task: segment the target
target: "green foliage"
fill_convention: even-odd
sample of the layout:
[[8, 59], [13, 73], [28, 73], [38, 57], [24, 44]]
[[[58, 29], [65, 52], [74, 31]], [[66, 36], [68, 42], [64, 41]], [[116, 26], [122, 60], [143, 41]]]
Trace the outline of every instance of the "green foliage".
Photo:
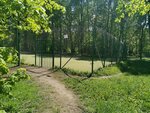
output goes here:
[[[21, 68], [19, 69], [11, 75], [10, 76], [10, 77], [1, 76], [0, 79], [0, 95], [4, 95], [10, 97], [8, 98], [12, 97], [13, 97], [13, 96], [11, 92], [13, 88], [14, 85], [18, 82], [25, 79], [29, 79], [31, 77], [26, 73], [26, 69]], [[2, 102], [0, 108], [1, 106], [5, 107], [5, 106]], [[8, 72], [9, 71], [5, 72], [8, 73]], [[1, 72], [3, 72], [2, 70]]]
[[28, 73], [27, 75], [26, 69], [22, 68], [18, 69], [17, 70], [17, 71], [12, 74], [9, 78], [10, 83], [9, 81], [9, 83], [13, 85], [17, 82], [19, 82], [21, 80], [30, 79], [30, 75]]
[[4, 95], [0, 94], [0, 109], [4, 111], [4, 110], [8, 113], [27, 113], [36, 112], [38, 107], [40, 107], [42, 101], [42, 97], [39, 94], [39, 90], [38, 92], [39, 88], [38, 90], [37, 86], [35, 86], [37, 85], [30, 81], [25, 81], [27, 80], [19, 82], [13, 87], [12, 93], [13, 97], [11, 98], [10, 98], [6, 95]]
[[18, 82], [25, 79], [29, 79], [31, 77], [26, 73], [26, 69], [21, 68], [19, 69], [11, 75], [10, 76], [10, 77], [5, 78], [2, 76], [0, 80], [0, 94], [11, 95], [11, 91], [13, 86]]
[[75, 50], [75, 54], [78, 54], [79, 52], [78, 48], [76, 46]]
[[66, 49], [66, 53], [69, 54], [71, 53], [71, 49], [69, 47]]
[[140, 112], [150, 112], [150, 92], [149, 88], [150, 84], [150, 77], [139, 77], [131, 76], [127, 75], [129, 76], [123, 76], [115, 78], [107, 79], [90, 79], [82, 81], [82, 80], [75, 78], [77, 79], [69, 78], [65, 79], [65, 83], [66, 83], [68, 87], [72, 88], [80, 97], [80, 98], [86, 107], [88, 113], [117, 113]]
[[[19, 69], [11, 75], [10, 76], [6, 75], [8, 76], [4, 75], [4, 74], [8, 74], [9, 70], [8, 66], [7, 66], [6, 62], [9, 63], [13, 63], [17, 61], [17, 51], [12, 48], [0, 48], [0, 95], [4, 95], [7, 96], [12, 97], [12, 96], [11, 92], [14, 85], [21, 80], [25, 79], [29, 79], [30, 78], [28, 74], [26, 73], [26, 69], [21, 68]], [[2, 102], [0, 105], [0, 107], [3, 106], [4, 106]]]
[[150, 45], [148, 43], [148, 45], [144, 47], [144, 55], [148, 57], [150, 57]]
[[[14, 1], [6, 0], [1, 0], [0, 3], [0, 33], [1, 33], [0, 37], [4, 37], [8, 36], [13, 32], [8, 28], [13, 28], [21, 30], [30, 30], [36, 33], [49, 32], [51, 31], [49, 23], [50, 18], [52, 17], [54, 12], [57, 11], [61, 12], [61, 13], [65, 12], [65, 8], [58, 4], [54, 1], [48, 0], [33, 0], [12, 0]], [[4, 12], [6, 13], [3, 13]]]
[[0, 110], [0, 113], [7, 113], [3, 110]]
[[10, 71], [9, 70], [8, 66], [7, 66], [5, 61], [1, 58], [0, 59], [0, 78], [2, 74], [3, 75], [6, 74]]
[[0, 50], [0, 54], [4, 60], [5, 62], [10, 63], [16, 63], [18, 60], [17, 52], [14, 48], [10, 47], [1, 47]]
[[6, 63], [14, 63], [18, 60], [17, 55], [17, 51], [15, 49], [6, 47], [1, 47], [0, 50], [0, 75], [3, 75], [8, 73], [9, 71], [9, 69]]
[[149, 5], [148, 0], [119, 0], [118, 2], [118, 6], [116, 10], [119, 16], [116, 20], [116, 22], [121, 22], [121, 19], [125, 18], [126, 13], [129, 17], [130, 17], [136, 14], [138, 14], [143, 15], [148, 14], [148, 13], [150, 9], [150, 3]]

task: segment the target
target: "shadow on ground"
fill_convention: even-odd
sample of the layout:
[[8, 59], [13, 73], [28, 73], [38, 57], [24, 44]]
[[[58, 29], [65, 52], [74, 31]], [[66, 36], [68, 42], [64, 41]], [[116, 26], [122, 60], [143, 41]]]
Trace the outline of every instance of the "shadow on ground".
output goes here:
[[118, 66], [122, 72], [126, 72], [130, 74], [139, 76], [142, 75], [150, 75], [150, 60], [129, 60], [131, 61], [120, 62], [122, 63], [118, 64]]
[[[79, 56], [74, 58], [77, 60], [90, 61], [92, 61], [92, 56], [85, 57], [83, 56]], [[94, 61], [99, 61], [104, 60], [103, 58], [95, 57], [94, 56]], [[109, 58], [105, 59], [106, 61], [107, 62], [111, 62], [111, 58]], [[116, 59], [113, 59], [113, 63], [115, 60]]]

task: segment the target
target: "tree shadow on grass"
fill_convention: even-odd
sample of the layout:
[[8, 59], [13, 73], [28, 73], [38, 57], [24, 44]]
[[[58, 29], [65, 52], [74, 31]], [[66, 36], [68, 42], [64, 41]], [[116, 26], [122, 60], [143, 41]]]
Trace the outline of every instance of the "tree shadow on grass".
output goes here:
[[[75, 58], [77, 59], [76, 60], [88, 61], [92, 61], [92, 57], [90, 56], [85, 57], [83, 56], [79, 56]], [[94, 61], [99, 61], [103, 60], [103, 58], [95, 57], [94, 56]], [[105, 58], [106, 62], [111, 62], [111, 58], [106, 58], [106, 60]], [[116, 59], [113, 59], [113, 63], [115, 60]]]
[[131, 74], [134, 75], [138, 76], [143, 75], [148, 75], [146, 76], [150, 75], [150, 60], [131, 60], [123, 62], [122, 62], [118, 64], [118, 66], [122, 72], [126, 72]]

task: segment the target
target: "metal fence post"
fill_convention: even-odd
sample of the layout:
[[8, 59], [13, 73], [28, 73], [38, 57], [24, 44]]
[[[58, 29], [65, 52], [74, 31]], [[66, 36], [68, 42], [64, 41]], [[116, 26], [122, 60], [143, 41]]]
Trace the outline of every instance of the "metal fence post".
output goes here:
[[53, 29], [52, 34], [52, 69], [54, 69], [55, 63], [55, 56], [54, 49], [55, 44], [54, 40], [55, 42], [54, 38], [55, 34], [54, 36], [54, 23], [52, 19], [52, 31]]
[[37, 37], [35, 37], [35, 66], [37, 66]]
[[62, 64], [62, 23], [61, 22], [62, 22], [60, 18], [60, 68], [61, 70]]
[[[17, 48], [18, 54], [17, 52], [18, 60], [18, 66], [22, 65], [21, 64], [21, 57], [20, 59], [21, 50], [20, 45], [21, 47], [20, 42], [20, 34], [18, 28], [17, 30]], [[19, 23], [18, 22], [18, 24], [19, 24]]]

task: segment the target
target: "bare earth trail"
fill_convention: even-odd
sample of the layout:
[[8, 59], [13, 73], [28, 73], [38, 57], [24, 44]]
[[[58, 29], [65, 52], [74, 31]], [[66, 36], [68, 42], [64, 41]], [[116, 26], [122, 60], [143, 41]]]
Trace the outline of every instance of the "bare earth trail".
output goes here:
[[[61, 113], [81, 113], [84, 111], [82, 111], [80, 106], [82, 105], [79, 102], [79, 100], [77, 96], [71, 91], [65, 87], [65, 85], [58, 80], [56, 79], [55, 74], [51, 74], [49, 75], [50, 71], [46, 69], [42, 68], [32, 67], [26, 67], [27, 70], [29, 74], [31, 74], [33, 79], [40, 85], [46, 85], [44, 86], [50, 85], [52, 88], [53, 94], [52, 92], [50, 92], [53, 99], [56, 104], [57, 105], [58, 105], [60, 110], [58, 111]], [[51, 113], [50, 110], [46, 109], [48, 110], [43, 111], [43, 113]], [[47, 75], [50, 76], [51, 77], [47, 77]]]

